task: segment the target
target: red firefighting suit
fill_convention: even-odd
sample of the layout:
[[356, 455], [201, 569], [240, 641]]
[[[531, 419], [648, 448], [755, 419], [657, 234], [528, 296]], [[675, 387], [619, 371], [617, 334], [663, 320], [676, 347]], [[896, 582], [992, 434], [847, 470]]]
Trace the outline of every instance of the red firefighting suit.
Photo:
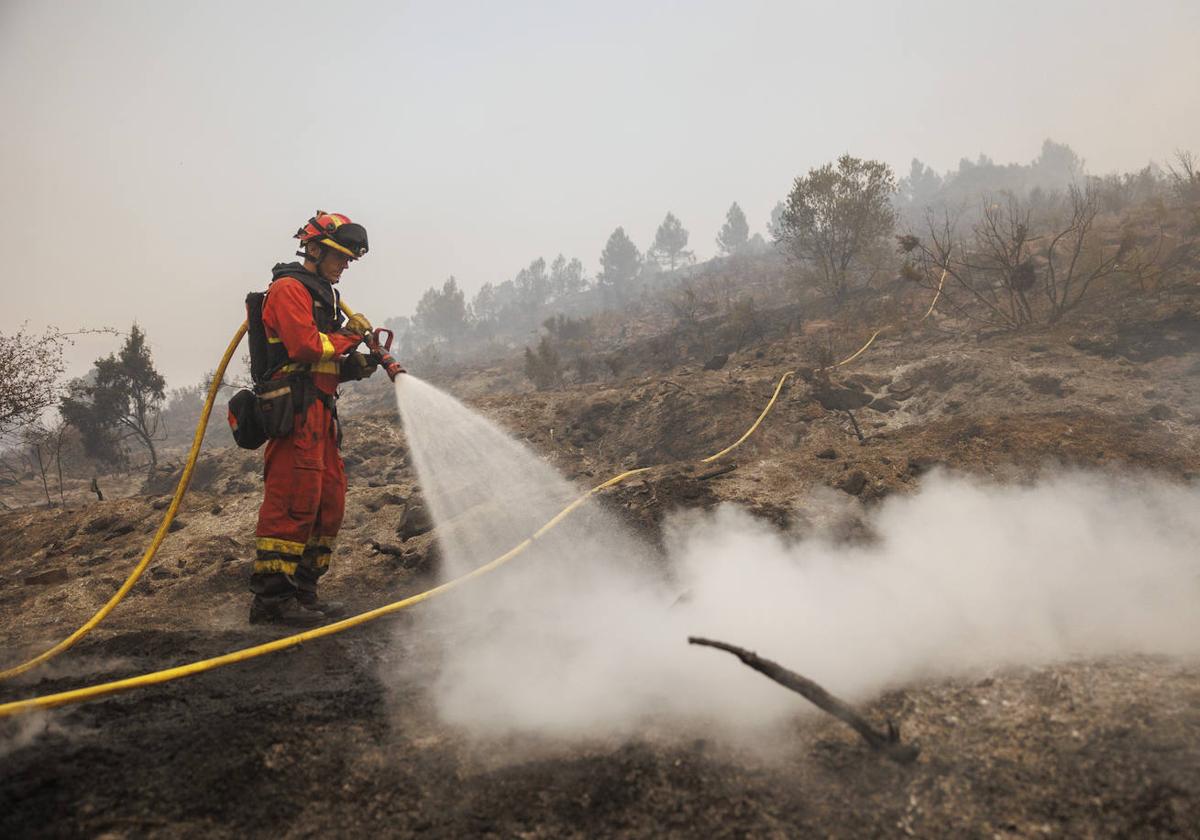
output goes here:
[[273, 378], [299, 377], [300, 385], [293, 392], [308, 392], [307, 407], [300, 405], [291, 435], [267, 441], [265, 456], [265, 489], [256, 530], [256, 555], [250, 588], [263, 604], [281, 603], [293, 597], [315, 602], [318, 579], [327, 571], [334, 541], [343, 520], [346, 488], [344, 466], [338, 450], [339, 432], [334, 408], [339, 377], [339, 358], [359, 344], [359, 336], [336, 331], [341, 321], [332, 287], [325, 281], [295, 263], [278, 266], [264, 303], [262, 318], [272, 355], [285, 362]]

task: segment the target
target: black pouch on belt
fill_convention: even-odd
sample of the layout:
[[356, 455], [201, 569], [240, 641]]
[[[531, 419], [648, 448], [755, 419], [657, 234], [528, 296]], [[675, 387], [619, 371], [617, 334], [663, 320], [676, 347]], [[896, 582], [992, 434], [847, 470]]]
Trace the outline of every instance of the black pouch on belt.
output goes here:
[[267, 381], [256, 386], [258, 412], [261, 417], [263, 431], [267, 438], [281, 438], [289, 436], [294, 429], [296, 412], [299, 408], [295, 393], [294, 382], [289, 379]]
[[257, 449], [265, 442], [267, 436], [262, 424], [262, 418], [258, 408], [258, 400], [255, 393], [247, 389], [241, 389], [228, 402], [228, 421], [236, 443], [239, 447], [247, 449]]

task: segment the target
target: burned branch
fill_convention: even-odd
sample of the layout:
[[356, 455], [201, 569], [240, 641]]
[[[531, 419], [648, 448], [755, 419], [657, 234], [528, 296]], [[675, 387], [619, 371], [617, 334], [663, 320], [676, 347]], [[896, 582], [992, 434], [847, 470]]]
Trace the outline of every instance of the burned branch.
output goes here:
[[709, 471], [702, 473], [696, 477], [698, 481], [703, 481], [713, 479], [724, 475], [736, 470], [738, 465], [735, 463], [729, 463]]
[[687, 640], [692, 644], [712, 647], [735, 655], [746, 665], [782, 685], [798, 693], [823, 710], [851, 726], [867, 743], [874, 751], [883, 753], [889, 759], [900, 764], [911, 764], [919, 756], [920, 748], [915, 744], [900, 744], [899, 727], [889, 720], [886, 733], [878, 732], [867, 720], [844, 701], [832, 695], [815, 682], [783, 667], [752, 652], [731, 644], [692, 636]]
[[846, 413], [850, 420], [853, 429], [860, 444], [867, 442], [852, 410], [848, 409], [847, 408]]

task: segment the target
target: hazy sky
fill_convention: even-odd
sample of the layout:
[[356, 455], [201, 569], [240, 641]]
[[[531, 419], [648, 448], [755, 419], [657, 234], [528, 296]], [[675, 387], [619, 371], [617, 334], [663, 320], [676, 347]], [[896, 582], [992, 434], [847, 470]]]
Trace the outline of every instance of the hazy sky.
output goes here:
[[[0, 332], [29, 325], [144, 327], [170, 385], [191, 384], [213, 367], [242, 317], [244, 292], [265, 286], [272, 263], [292, 258], [292, 233], [317, 207], [347, 213], [370, 230], [372, 253], [342, 278], [345, 298], [376, 321], [411, 312], [422, 290], [454, 273], [470, 295], [485, 281], [504, 281], [537, 256], [578, 256], [593, 275], [606, 238], [620, 224], [644, 251], [668, 209], [683, 219], [699, 257], [708, 257], [727, 208], [736, 199], [758, 232], [795, 176], [846, 151], [888, 161], [903, 174], [914, 155], [941, 171], [982, 152], [1001, 162], [1029, 161], [1047, 136], [1072, 145], [1093, 172], [1130, 169], [1200, 144], [1200, 7], [1198, 0], [1123, 2], [651, 2], [241, 2], [0, 0], [0, 191], [10, 303], [0, 314]], [[116, 338], [82, 340], [72, 353], [72, 374], [117, 346]]]

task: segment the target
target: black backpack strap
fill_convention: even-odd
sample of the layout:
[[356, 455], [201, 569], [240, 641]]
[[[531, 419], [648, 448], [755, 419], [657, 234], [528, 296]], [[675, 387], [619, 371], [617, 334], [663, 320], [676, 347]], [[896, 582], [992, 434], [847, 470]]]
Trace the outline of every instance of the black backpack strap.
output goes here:
[[266, 296], [266, 292], [252, 292], [246, 295], [245, 301], [247, 316], [247, 333], [250, 356], [251, 377], [255, 383], [263, 381], [270, 375], [269, 345], [262, 318], [264, 301]]

